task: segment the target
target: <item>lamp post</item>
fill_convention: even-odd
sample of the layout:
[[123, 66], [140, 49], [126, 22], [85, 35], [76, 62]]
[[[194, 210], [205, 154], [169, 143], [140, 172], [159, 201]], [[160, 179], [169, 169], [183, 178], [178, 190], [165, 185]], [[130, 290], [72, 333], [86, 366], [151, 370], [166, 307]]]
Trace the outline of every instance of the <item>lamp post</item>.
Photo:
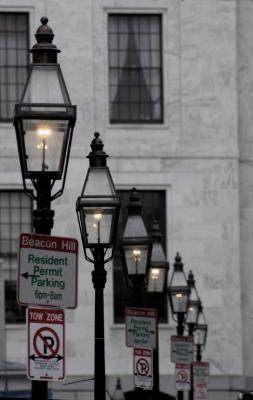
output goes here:
[[[172, 314], [173, 319], [177, 320], [177, 334], [182, 337], [184, 333], [184, 328], [185, 316], [187, 312], [188, 303], [189, 295], [189, 289], [183, 268], [183, 265], [181, 257], [179, 253], [177, 253], [175, 259], [174, 268], [168, 289], [168, 295], [170, 303]], [[178, 391], [178, 397], [177, 395], [178, 400], [183, 400], [183, 391]]]
[[169, 264], [166, 260], [165, 254], [161, 244], [162, 236], [157, 220], [154, 220], [151, 233], [152, 243], [151, 261], [148, 267], [147, 278], [147, 292], [152, 293], [155, 306], [157, 313], [157, 347], [153, 351], [153, 368], [154, 372], [153, 383], [153, 394], [152, 398], [155, 400], [159, 400], [159, 394], [160, 390], [159, 383], [159, 341], [158, 318], [158, 309], [157, 298], [159, 294], [164, 293], [167, 285], [167, 277], [169, 268]]
[[123, 268], [128, 286], [132, 286], [134, 291], [134, 305], [137, 307], [144, 307], [144, 289], [146, 285], [146, 280], [147, 268], [150, 263], [152, 244], [144, 223], [142, 215], [142, 205], [139, 193], [133, 188], [129, 196], [128, 211], [128, 216], [120, 244], [120, 248]]
[[[37, 202], [37, 209], [33, 211], [33, 223], [36, 234], [43, 234], [50, 235], [53, 224], [54, 212], [51, 208], [51, 202], [63, 193], [66, 177], [73, 131], [76, 119], [76, 106], [72, 106], [60, 67], [57, 61], [57, 54], [61, 51], [52, 43], [54, 35], [52, 30], [47, 24], [49, 20], [45, 17], [41, 17], [41, 24], [35, 35], [37, 42], [30, 51], [33, 59], [31, 63], [27, 80], [19, 103], [15, 105], [14, 116], [14, 124], [15, 128], [24, 189], [25, 193]], [[32, 381], [32, 399], [41, 400], [47, 399], [47, 382], [39, 381]], [[37, 194], [30, 191], [25, 183], [30, 180]], [[61, 181], [53, 195], [52, 189], [56, 181]]]
[[[199, 312], [200, 310], [200, 306], [201, 302], [195, 285], [195, 280], [192, 271], [190, 271], [188, 275], [188, 279], [187, 281], [190, 292], [188, 303], [187, 314], [186, 319], [186, 323], [188, 326], [188, 332], [189, 336], [193, 336], [194, 332], [194, 330], [198, 321]], [[194, 392], [193, 371], [193, 367], [192, 363], [190, 367], [191, 371], [191, 379], [189, 395], [189, 400], [194, 400]]]
[[199, 308], [199, 312], [198, 321], [195, 327], [194, 334], [194, 344], [196, 347], [196, 361], [201, 361], [202, 359], [202, 351], [205, 347], [207, 338], [208, 327], [203, 309], [201, 302], [200, 301]]
[[94, 359], [95, 377], [95, 400], [105, 400], [105, 358], [104, 335], [104, 309], [103, 292], [106, 282], [106, 272], [104, 265], [112, 259], [113, 255], [120, 205], [109, 169], [106, 164], [107, 155], [103, 150], [103, 142], [99, 137], [99, 133], [95, 132], [91, 147], [92, 151], [88, 154], [89, 162], [89, 167], [81, 194], [77, 199], [76, 208], [85, 257], [88, 261], [94, 263], [94, 269], [92, 272], [92, 280], [95, 291], [95, 361]]

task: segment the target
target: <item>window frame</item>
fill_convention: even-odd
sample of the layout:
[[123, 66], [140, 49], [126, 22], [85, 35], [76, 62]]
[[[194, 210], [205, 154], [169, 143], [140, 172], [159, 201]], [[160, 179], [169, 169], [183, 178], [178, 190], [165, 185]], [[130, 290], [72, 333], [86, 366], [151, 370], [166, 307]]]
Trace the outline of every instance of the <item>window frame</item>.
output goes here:
[[[18, 15], [22, 14], [26, 16], [26, 42], [27, 46], [26, 63], [26, 77], [23, 86], [24, 87], [28, 72], [29, 67], [30, 55], [29, 57], [30, 39], [30, 14], [28, 10], [19, 9], [15, 9], [15, 11], [11, 10], [5, 9], [4, 10], [0, 8], [0, 14], [17, 15]], [[7, 117], [1, 118], [1, 112], [0, 115], [0, 124], [4, 123], [8, 123], [12, 122], [12, 117], [11, 115], [8, 119]], [[10, 65], [7, 64], [4, 66], [8, 72], [9, 67], [13, 68], [18, 69], [19, 64], [14, 64], [10, 66]], [[18, 102], [20, 98], [18, 98], [14, 101]], [[9, 85], [9, 81], [6, 84], [8, 88]], [[20, 66], [25, 67], [25, 65], [21, 64], [20, 65]], [[5, 103], [7, 99], [4, 99], [3, 103]], [[8, 49], [7, 45], [5, 49]], [[18, 46], [16, 49], [18, 50]], [[22, 90], [23, 92], [23, 87]], [[0, 108], [1, 110], [1, 105]]]
[[[164, 16], [162, 11], [156, 12], [153, 9], [150, 13], [143, 10], [143, 12], [118, 12], [110, 10], [107, 14], [107, 55], [108, 77], [107, 85], [108, 91], [108, 105], [107, 112], [110, 126], [114, 127], [118, 125], [127, 126], [136, 125], [159, 126], [164, 125], [164, 104], [165, 106], [164, 97], [164, 48], [163, 44], [164, 28], [163, 29], [164, 21]], [[111, 105], [112, 103], [110, 98], [111, 96], [110, 71], [111, 71], [110, 60], [109, 31], [109, 22], [110, 16], [120, 16], [132, 17], [145, 17], [158, 16], [160, 20], [159, 26], [160, 28], [160, 35], [159, 39], [160, 51], [160, 67], [156, 68], [160, 70], [159, 78], [160, 76], [160, 108], [160, 119], [152, 120], [145, 119], [141, 120], [140, 119], [136, 120], [133, 119], [127, 120], [116, 119], [112, 120], [111, 115]], [[127, 104], [131, 107], [131, 101]], [[153, 68], [149, 66], [148, 69], [150, 70]], [[152, 105], [152, 103], [149, 104]]]

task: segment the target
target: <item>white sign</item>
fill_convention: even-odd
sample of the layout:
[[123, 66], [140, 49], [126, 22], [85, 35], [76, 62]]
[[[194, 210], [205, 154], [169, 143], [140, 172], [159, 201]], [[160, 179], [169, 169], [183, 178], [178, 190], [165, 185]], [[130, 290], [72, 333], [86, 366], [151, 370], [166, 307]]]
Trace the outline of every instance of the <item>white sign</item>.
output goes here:
[[157, 314], [155, 309], [135, 308], [126, 307], [125, 311], [126, 331], [126, 345], [129, 347], [142, 347], [157, 348], [157, 336], [156, 332], [157, 326]]
[[63, 380], [65, 377], [65, 348], [64, 325], [64, 310], [62, 310], [28, 307], [27, 312], [28, 342], [28, 351], [27, 374], [28, 378], [32, 380]]
[[207, 384], [209, 380], [209, 363], [207, 362], [198, 362], [198, 361], [193, 363], [193, 370], [194, 382], [194, 386], [198, 385], [199, 384]]
[[138, 348], [134, 348], [134, 386], [137, 387], [145, 389], [152, 389], [153, 385], [153, 353], [152, 349]]
[[193, 362], [193, 337], [191, 336], [171, 336], [171, 362], [178, 363], [189, 363]]
[[185, 391], [183, 390], [189, 391], [190, 389], [191, 378], [190, 373], [190, 364], [181, 363], [177, 363], [175, 366], [175, 368], [176, 388], [179, 391]]
[[208, 400], [208, 393], [206, 384], [202, 384], [197, 384], [195, 387], [195, 400]]
[[68, 238], [51, 236], [22, 233], [20, 237], [19, 265], [18, 284], [18, 303], [28, 305], [39, 305], [72, 308], [76, 308], [77, 304], [77, 266], [78, 244], [77, 240]]

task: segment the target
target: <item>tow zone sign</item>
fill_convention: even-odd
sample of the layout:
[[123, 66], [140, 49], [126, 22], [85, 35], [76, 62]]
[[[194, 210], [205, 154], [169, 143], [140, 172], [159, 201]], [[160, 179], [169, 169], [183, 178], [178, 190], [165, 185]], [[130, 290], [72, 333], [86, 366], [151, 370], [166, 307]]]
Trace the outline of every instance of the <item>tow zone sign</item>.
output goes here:
[[153, 385], [153, 353], [152, 349], [138, 348], [134, 348], [134, 385], [135, 387], [139, 387], [145, 389], [152, 389]]
[[183, 390], [189, 391], [190, 389], [191, 380], [190, 371], [190, 364], [182, 363], [177, 363], [176, 362], [175, 367], [176, 388], [176, 389], [180, 391], [185, 391]]
[[28, 307], [27, 312], [28, 344], [28, 351], [27, 374], [28, 378], [33, 380], [59, 381], [65, 379], [65, 345], [64, 322], [64, 311], [62, 310]]

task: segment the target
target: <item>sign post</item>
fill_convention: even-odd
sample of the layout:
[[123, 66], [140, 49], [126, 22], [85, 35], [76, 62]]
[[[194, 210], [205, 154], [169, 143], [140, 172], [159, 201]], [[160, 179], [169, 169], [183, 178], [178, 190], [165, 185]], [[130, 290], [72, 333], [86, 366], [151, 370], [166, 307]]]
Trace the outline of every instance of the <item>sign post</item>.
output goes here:
[[145, 389], [152, 389], [153, 385], [153, 353], [152, 349], [138, 348], [134, 348], [134, 386], [137, 387]]
[[44, 380], [48, 381], [53, 380], [63, 380], [65, 377], [65, 348], [64, 325], [64, 311], [53, 309], [28, 307], [27, 310], [28, 346], [28, 362], [27, 375], [30, 380]]
[[77, 240], [69, 238], [34, 234], [22, 233], [20, 237], [19, 265], [18, 282], [18, 303], [24, 305], [34, 305], [49, 306], [69, 308], [76, 308], [77, 304], [77, 266], [78, 244]]
[[136, 308], [130, 307], [126, 307], [125, 311], [126, 331], [126, 345], [129, 347], [133, 347], [140, 348], [138, 347], [151, 348], [157, 348], [157, 331], [156, 333], [157, 326], [156, 322], [157, 314], [155, 309]]

